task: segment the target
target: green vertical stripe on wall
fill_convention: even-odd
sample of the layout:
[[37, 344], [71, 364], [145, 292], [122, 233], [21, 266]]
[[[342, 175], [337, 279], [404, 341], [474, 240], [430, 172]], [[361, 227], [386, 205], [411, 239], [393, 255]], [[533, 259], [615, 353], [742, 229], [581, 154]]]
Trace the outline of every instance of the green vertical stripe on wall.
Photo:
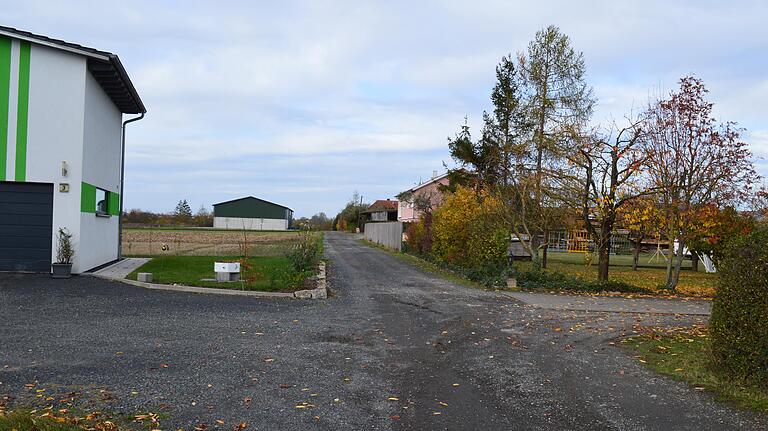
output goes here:
[[29, 42], [21, 41], [20, 46], [19, 77], [18, 90], [18, 105], [16, 143], [15, 181], [26, 181], [26, 176], [27, 143], [28, 121], [29, 93], [30, 65], [30, 56], [31, 46]]
[[0, 181], [6, 180], [7, 164], [8, 119], [9, 114], [10, 94], [11, 45], [11, 39], [6, 37], [0, 37]]
[[81, 212], [88, 213], [96, 213], [96, 187], [87, 183], [82, 182], [81, 189]]
[[107, 193], [108, 199], [108, 214], [115, 216], [119, 215], [120, 208], [119, 207], [120, 203], [119, 202], [119, 193], [109, 192]]

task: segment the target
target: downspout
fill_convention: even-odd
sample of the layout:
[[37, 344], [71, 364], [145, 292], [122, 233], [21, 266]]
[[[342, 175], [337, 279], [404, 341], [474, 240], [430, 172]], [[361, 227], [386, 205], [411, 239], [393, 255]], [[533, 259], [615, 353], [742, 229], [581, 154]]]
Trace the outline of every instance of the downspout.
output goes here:
[[121, 150], [120, 188], [119, 211], [118, 217], [119, 231], [117, 256], [118, 260], [122, 260], [122, 234], [123, 214], [124, 190], [124, 184], [125, 152], [125, 144], [126, 128], [127, 124], [143, 119], [146, 113], [142, 112], [139, 116], [127, 120], [123, 122], [122, 127]]

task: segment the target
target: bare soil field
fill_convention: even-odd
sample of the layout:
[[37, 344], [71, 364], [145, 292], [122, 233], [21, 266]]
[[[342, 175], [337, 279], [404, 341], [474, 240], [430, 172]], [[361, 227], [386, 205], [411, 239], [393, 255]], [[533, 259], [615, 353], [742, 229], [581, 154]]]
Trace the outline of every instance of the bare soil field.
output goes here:
[[181, 229], [177, 230], [163, 229], [123, 229], [123, 253], [128, 256], [153, 256], [164, 255], [197, 256], [233, 256], [240, 255], [243, 243], [247, 243], [249, 247], [249, 255], [254, 256], [281, 256], [287, 251], [298, 237], [296, 232], [282, 232], [236, 231], [197, 229]]

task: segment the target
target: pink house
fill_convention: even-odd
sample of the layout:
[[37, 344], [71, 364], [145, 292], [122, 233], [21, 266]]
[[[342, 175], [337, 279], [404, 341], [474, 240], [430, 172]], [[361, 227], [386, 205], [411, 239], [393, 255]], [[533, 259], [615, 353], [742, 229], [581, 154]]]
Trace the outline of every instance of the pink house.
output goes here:
[[440, 186], [446, 186], [449, 184], [448, 173], [438, 176], [435, 173], [431, 179], [403, 192], [398, 196], [410, 195], [410, 198], [406, 200], [401, 198], [398, 207], [398, 221], [405, 222], [413, 222], [418, 221], [421, 213], [414, 205], [413, 201], [417, 198], [424, 198], [428, 199], [433, 209], [439, 207], [443, 200], [443, 195], [440, 190]]

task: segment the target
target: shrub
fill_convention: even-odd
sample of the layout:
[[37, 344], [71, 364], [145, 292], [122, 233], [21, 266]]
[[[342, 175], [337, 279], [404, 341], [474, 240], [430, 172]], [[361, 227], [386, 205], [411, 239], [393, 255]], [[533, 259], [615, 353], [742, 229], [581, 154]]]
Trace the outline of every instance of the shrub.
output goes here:
[[491, 264], [498, 265], [505, 263], [509, 234], [499, 216], [500, 204], [498, 200], [483, 193], [478, 194], [470, 188], [458, 187], [454, 194], [448, 195], [440, 207], [433, 213], [432, 232], [433, 242], [432, 251], [437, 258], [449, 264], [470, 268], [481, 268]]
[[72, 239], [73, 235], [65, 228], [58, 228], [57, 247], [57, 263], [67, 264], [71, 264], [73, 260], [74, 254], [74, 249], [72, 243]]
[[728, 242], [723, 250], [723, 255], [717, 264], [720, 275], [718, 292], [713, 302], [713, 309], [710, 323], [713, 363], [716, 370], [724, 376], [739, 379], [754, 381], [764, 388], [768, 387], [768, 227], [762, 227], [745, 236], [738, 237]]
[[300, 273], [308, 271], [312, 269], [318, 264], [322, 250], [321, 237], [312, 233], [304, 231], [299, 234], [299, 239], [290, 250], [286, 253], [286, 257], [291, 261], [294, 270]]
[[410, 252], [418, 254], [425, 254], [431, 252], [432, 248], [432, 214], [429, 212], [425, 212], [417, 222], [409, 223], [406, 229], [406, 249]]

